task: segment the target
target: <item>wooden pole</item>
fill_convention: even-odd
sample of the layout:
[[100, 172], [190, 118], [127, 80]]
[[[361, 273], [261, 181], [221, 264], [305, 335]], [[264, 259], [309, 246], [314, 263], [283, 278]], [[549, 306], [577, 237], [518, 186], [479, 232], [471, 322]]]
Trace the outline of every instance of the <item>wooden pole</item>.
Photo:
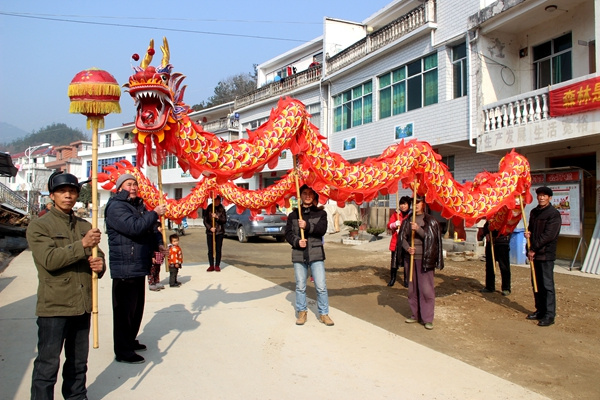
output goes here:
[[[159, 196], [159, 205], [164, 205], [164, 200], [162, 184], [162, 169], [161, 165], [157, 165], [158, 184]], [[163, 242], [163, 247], [167, 249], [168, 243], [167, 245], [167, 240], [164, 215], [160, 216], [161, 230]], [[168, 274], [169, 268], [168, 257], [164, 257], [165, 270]]]
[[[213, 213], [212, 220], [212, 227], [215, 228], [215, 219], [214, 215], [215, 211], [215, 199], [214, 190], [212, 193], [212, 215]], [[216, 261], [216, 230], [212, 232], [213, 234], [213, 238], [212, 242], [213, 248], [213, 256]]]
[[[297, 195], [298, 209], [299, 220], [302, 220], [301, 205], [302, 200], [301, 200], [299, 184], [298, 175], [299, 174], [295, 173], [295, 183]], [[300, 229], [301, 239], [303, 240], [305, 239], [304, 234], [304, 229]], [[294, 168], [296, 169], [296, 157], [294, 154], [293, 159]]]
[[492, 259], [493, 264], [496, 274], [498, 274], [498, 269], [496, 265], [495, 257], [494, 244], [492, 231], [491, 230], [489, 234], [490, 236], [490, 243]]
[[[528, 233], [528, 227], [523, 202], [522, 195], [519, 195], [519, 200], [522, 213], [522, 217], [525, 229], [525, 233]], [[537, 284], [535, 274], [534, 264], [533, 260], [529, 260], [530, 262], [533, 287], [534, 292], [536, 293], [538, 292], [537, 288]], [[531, 247], [531, 242], [529, 237], [527, 237], [527, 244], [528, 252]]]
[[[92, 179], [91, 185], [92, 189], [92, 229], [98, 228], [98, 145], [98, 128], [99, 120], [92, 119]], [[94, 270], [92, 273], [92, 313], [93, 347], [95, 349], [99, 348], [98, 309], [98, 274]], [[95, 258], [98, 256], [98, 247], [94, 246], [92, 249], [92, 257]]]
[[[413, 186], [413, 202], [412, 219], [412, 223], [416, 223], [416, 212], [417, 194], [418, 182], [415, 181], [414, 185]], [[414, 261], [414, 254], [410, 254], [409, 275], [409, 282], [412, 282], [413, 271]], [[415, 231], [411, 229], [411, 242], [410, 247], [414, 247], [414, 243]]]

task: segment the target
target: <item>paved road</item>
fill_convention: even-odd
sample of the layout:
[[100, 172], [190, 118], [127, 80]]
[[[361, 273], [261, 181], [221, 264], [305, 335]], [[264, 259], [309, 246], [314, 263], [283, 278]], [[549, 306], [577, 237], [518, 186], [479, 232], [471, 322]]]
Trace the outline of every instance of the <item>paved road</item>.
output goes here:
[[[145, 316], [139, 339], [148, 346], [145, 364], [129, 365], [115, 362], [112, 350], [112, 316], [110, 302], [110, 275], [101, 280], [99, 289], [100, 349], [90, 349], [88, 383], [89, 399], [140, 399], [163, 398], [186, 399], [451, 399], [536, 399], [546, 398], [531, 391], [396, 335], [335, 309], [330, 310], [336, 325], [328, 328], [316, 320], [316, 304], [311, 300], [308, 323], [301, 327], [293, 325], [293, 292], [232, 266], [224, 266], [222, 273], [205, 273], [206, 263], [186, 263], [181, 279], [184, 285], [180, 288], [148, 293]], [[26, 251], [18, 256], [0, 276], [0, 399], [28, 399], [32, 366], [36, 353], [35, 297], [37, 280], [30, 252]], [[60, 398], [60, 378], [55, 397]], [[107, 249], [105, 240], [101, 248]]]

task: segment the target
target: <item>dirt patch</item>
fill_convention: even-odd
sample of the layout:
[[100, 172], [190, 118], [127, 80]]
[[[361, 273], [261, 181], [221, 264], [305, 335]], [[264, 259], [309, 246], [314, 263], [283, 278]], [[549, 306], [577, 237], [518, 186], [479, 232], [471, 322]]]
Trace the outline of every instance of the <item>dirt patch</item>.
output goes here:
[[[597, 375], [600, 370], [600, 308], [598, 292], [600, 280], [588, 277], [584, 274], [570, 275], [556, 273], [557, 307], [556, 324], [550, 327], [538, 327], [535, 322], [524, 319], [527, 313], [534, 310], [529, 268], [512, 266], [512, 294], [506, 298], [498, 292], [485, 295], [478, 292], [483, 286], [485, 265], [482, 261], [459, 262], [448, 260], [443, 271], [436, 273], [436, 302], [434, 330], [428, 331], [418, 324], [405, 324], [404, 319], [410, 315], [407, 300], [407, 290], [398, 284], [393, 287], [386, 287], [389, 277], [389, 251], [384, 243], [351, 246], [328, 242], [326, 246], [326, 271], [331, 306], [392, 332], [554, 399], [598, 399], [600, 392], [600, 385]], [[292, 290], [295, 284], [291, 266], [289, 245], [268, 238], [242, 244], [232, 239], [226, 239], [223, 246], [223, 262], [233, 265]], [[181, 240], [186, 262], [207, 262], [205, 236], [202, 230], [189, 230]], [[309, 288], [309, 297], [314, 298], [314, 289]], [[295, 317], [290, 313], [290, 323], [294, 323]], [[343, 333], [344, 327], [336, 326]]]

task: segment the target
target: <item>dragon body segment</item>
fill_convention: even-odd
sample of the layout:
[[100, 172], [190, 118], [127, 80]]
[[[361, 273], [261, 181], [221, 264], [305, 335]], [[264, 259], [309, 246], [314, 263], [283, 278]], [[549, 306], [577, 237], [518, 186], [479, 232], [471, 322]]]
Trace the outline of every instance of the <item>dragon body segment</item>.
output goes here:
[[[288, 206], [290, 197], [295, 196], [295, 178], [310, 185], [324, 198], [335, 200], [340, 205], [350, 201], [360, 203], [374, 199], [379, 194], [397, 193], [399, 182], [405, 188], [416, 188], [419, 194], [425, 195], [431, 207], [442, 212], [443, 217], [464, 219], [468, 226], [483, 218], [488, 219], [494, 228], [510, 232], [521, 218], [518, 200], [522, 195], [526, 204], [532, 200], [528, 190], [531, 184], [529, 164], [526, 158], [512, 150], [502, 159], [497, 173], [482, 172], [471, 182], [461, 184], [455, 181], [445, 165], [427, 142], [413, 141], [392, 144], [378, 157], [352, 164], [330, 150], [315, 126], [310, 123], [309, 115], [301, 102], [294, 99], [281, 99], [267, 122], [254, 131], [248, 131], [248, 138], [227, 142], [208, 132], [189, 118], [190, 108], [183, 101], [185, 86], [181, 87], [184, 76], [178, 73], [171, 74], [167, 42], [164, 38], [162, 63], [160, 67], [150, 67], [151, 56], [146, 56], [126, 85], [137, 106], [135, 128], [138, 162], [142, 164], [146, 158], [149, 165], [160, 165], [166, 154], [176, 154], [180, 167], [196, 178], [203, 176], [190, 195], [178, 201], [168, 200], [168, 217], [175, 220], [194, 215], [195, 210], [205, 205], [210, 193], [220, 193], [226, 202], [233, 203], [241, 210], [247, 208], [257, 213], [260, 209], [273, 210], [276, 205]], [[281, 152], [288, 149], [297, 157], [299, 165], [271, 187], [257, 191], [242, 190], [230, 181], [241, 177], [250, 177], [268, 165], [271, 169], [276, 166]], [[110, 188], [123, 170], [140, 177], [140, 186], [147, 184], [148, 190], [141, 190], [141, 195], [151, 207], [158, 204], [159, 194], [150, 182], [146, 182], [134, 167], [122, 164], [99, 176], [106, 182], [105, 188]], [[154, 54], [152, 41], [147, 52]]]

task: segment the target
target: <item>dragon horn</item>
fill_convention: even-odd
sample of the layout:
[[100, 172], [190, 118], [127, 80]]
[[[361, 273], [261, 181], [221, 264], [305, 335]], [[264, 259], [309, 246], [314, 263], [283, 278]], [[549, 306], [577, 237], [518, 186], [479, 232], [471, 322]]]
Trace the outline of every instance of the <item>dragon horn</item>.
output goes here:
[[163, 56], [161, 64], [162, 67], [166, 67], [169, 64], [170, 54], [168, 43], [166, 37], [163, 37], [163, 46], [161, 46], [161, 50], [163, 54]]
[[148, 49], [140, 65], [140, 67], [144, 69], [147, 68], [150, 64], [152, 60], [153, 55], [149, 54], [154, 52], [150, 52], [151, 48], [153, 51], [154, 47], [154, 41], [155, 40], [151, 39], [149, 44]]

